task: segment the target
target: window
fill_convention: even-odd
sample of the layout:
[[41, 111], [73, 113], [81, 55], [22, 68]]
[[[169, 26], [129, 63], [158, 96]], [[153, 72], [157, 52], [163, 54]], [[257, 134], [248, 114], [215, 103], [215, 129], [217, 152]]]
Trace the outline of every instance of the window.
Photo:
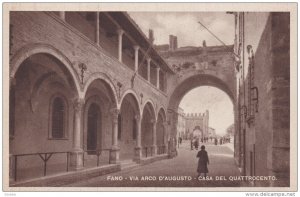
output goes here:
[[52, 104], [51, 123], [51, 135], [50, 137], [54, 139], [60, 139], [65, 137], [65, 132], [66, 120], [65, 122], [66, 116], [66, 108], [64, 100], [60, 97], [55, 97], [53, 100]]

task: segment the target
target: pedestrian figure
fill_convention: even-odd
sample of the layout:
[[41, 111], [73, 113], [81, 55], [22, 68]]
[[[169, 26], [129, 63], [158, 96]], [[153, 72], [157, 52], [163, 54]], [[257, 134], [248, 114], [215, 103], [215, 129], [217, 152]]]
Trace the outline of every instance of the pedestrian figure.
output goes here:
[[198, 163], [198, 169], [197, 167], [198, 176], [201, 176], [201, 173], [204, 173], [204, 177], [206, 177], [206, 175], [208, 172], [207, 164], [209, 164], [209, 160], [207, 152], [205, 151], [205, 147], [206, 146], [202, 145], [200, 150], [197, 155], [197, 158], [199, 158]]
[[198, 139], [195, 139], [194, 145], [196, 150], [198, 150], [198, 148], [199, 144]]
[[219, 144], [218, 143], [218, 142], [217, 138], [214, 138], [215, 145]]

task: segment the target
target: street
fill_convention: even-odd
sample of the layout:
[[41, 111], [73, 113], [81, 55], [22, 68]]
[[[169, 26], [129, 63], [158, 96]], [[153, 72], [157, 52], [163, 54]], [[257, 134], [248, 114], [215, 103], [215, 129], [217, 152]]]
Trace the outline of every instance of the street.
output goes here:
[[178, 150], [178, 156], [174, 158], [158, 161], [147, 165], [139, 166], [131, 169], [123, 170], [119, 172], [94, 178], [84, 181], [69, 185], [64, 185], [64, 187], [68, 186], [73, 187], [139, 187], [239, 187], [241, 182], [239, 181], [233, 181], [229, 180], [229, 176], [239, 176], [240, 174], [238, 169], [235, 164], [233, 156], [233, 151], [229, 148], [231, 144], [219, 145], [216, 146], [209, 142], [205, 144], [208, 154], [210, 162], [208, 166], [209, 172], [206, 178], [202, 177], [198, 180], [196, 171], [197, 167], [197, 157], [196, 159], [197, 150], [190, 150], [190, 141], [183, 141]]

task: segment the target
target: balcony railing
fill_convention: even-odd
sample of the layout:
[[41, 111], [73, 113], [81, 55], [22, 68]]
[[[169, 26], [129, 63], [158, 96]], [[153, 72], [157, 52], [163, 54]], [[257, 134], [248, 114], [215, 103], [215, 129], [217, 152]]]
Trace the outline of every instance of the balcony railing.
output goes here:
[[[47, 174], [47, 170], [50, 170], [47, 168], [47, 164], [53, 155], [61, 154], [65, 154], [66, 156], [66, 162], [65, 171], [68, 172], [69, 170], [69, 156], [70, 152], [39, 152], [41, 153], [36, 153], [20, 154], [12, 155], [13, 160], [14, 158], [13, 167], [13, 173], [14, 181], [18, 181], [18, 177], [23, 177], [21, 172], [19, 175], [18, 172], [18, 161], [19, 161], [21, 157], [27, 157], [34, 156], [38, 157], [42, 160], [43, 164], [43, 176], [46, 176]], [[35, 171], [38, 169], [34, 169]]]
[[[101, 165], [99, 164], [109, 164], [109, 158], [101, 160], [100, 159], [101, 156], [105, 157], [104, 156], [104, 152], [108, 152], [107, 157], [109, 156], [110, 149], [103, 149], [99, 150], [84, 150], [83, 159], [83, 166], [86, 167], [97, 167]], [[90, 158], [90, 157], [94, 157], [95, 158]]]
[[[68, 172], [70, 164], [70, 151], [64, 152], [42, 152], [36, 153], [20, 154], [12, 155], [12, 165], [13, 170], [11, 176], [13, 176], [13, 181], [17, 181], [29, 179], [36, 178], [48, 175], [48, 171], [52, 171], [52, 175], [54, 170], [55, 173]], [[109, 164], [109, 157], [108, 159], [110, 149], [102, 149], [93, 151], [89, 150], [85, 150], [83, 154], [83, 166], [87, 168], [100, 166], [104, 164]], [[42, 164], [38, 164], [37, 166], [33, 166], [32, 163], [37, 162], [39, 157], [41, 162], [42, 160]], [[63, 158], [59, 158], [53, 159], [53, 155], [62, 155]], [[108, 152], [107, 159], [105, 159], [104, 152]], [[27, 166], [27, 162], [31, 168], [31, 169], [23, 167]], [[38, 173], [40, 169], [42, 169], [42, 173]], [[103, 156], [102, 160], [99, 158]], [[87, 157], [93, 157], [90, 159]]]
[[148, 157], [152, 157], [153, 155], [153, 146], [147, 146], [143, 147], [143, 155], [147, 158]]
[[166, 145], [161, 145], [157, 146], [157, 153], [158, 155], [163, 154], [167, 153], [166, 152]]

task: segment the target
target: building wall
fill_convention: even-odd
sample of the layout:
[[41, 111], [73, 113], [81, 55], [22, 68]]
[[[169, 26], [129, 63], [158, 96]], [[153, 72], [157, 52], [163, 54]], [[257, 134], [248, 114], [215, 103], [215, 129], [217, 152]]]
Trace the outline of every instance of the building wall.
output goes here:
[[[196, 47], [182, 47], [175, 50], [164, 51], [160, 51], [160, 53], [172, 68], [179, 74], [175, 77], [168, 77], [168, 94], [172, 94], [175, 88], [179, 86], [183, 82], [193, 76], [202, 74], [203, 75], [207, 75], [215, 77], [221, 80], [231, 93], [228, 94], [231, 96], [235, 93], [236, 87], [235, 88], [236, 83], [234, 75], [235, 75], [234, 71], [232, 54], [230, 53], [234, 46], [218, 46]], [[195, 87], [190, 87], [191, 89]]]
[[208, 132], [205, 132], [207, 127], [209, 127], [207, 119], [208, 117], [207, 118], [208, 113], [206, 114], [207, 113], [200, 114], [202, 113], [196, 114], [198, 113], [187, 113], [186, 116], [186, 129], [189, 133], [190, 136], [192, 132], [193, 132], [196, 126], [199, 126], [201, 131], [202, 133], [203, 131], [203, 137], [207, 137], [208, 136]]
[[216, 133], [214, 128], [209, 127], [209, 131], [208, 136], [210, 137], [214, 137], [212, 138], [216, 137]]
[[[289, 78], [290, 55], [289, 52], [289, 13], [239, 13], [238, 18], [238, 30], [237, 40], [241, 42], [242, 47], [241, 54], [241, 63], [237, 77], [239, 78], [239, 106], [247, 106], [247, 113], [246, 117], [240, 112], [241, 121], [239, 130], [236, 134], [235, 138], [238, 142], [234, 148], [240, 152], [236, 156], [242, 167], [245, 175], [275, 175], [278, 181], [257, 182], [253, 184], [260, 186], [289, 186], [289, 170], [290, 166], [289, 161], [290, 156], [289, 149], [289, 137], [290, 133], [289, 126]], [[251, 100], [256, 97], [255, 92], [251, 94], [250, 87], [256, 87], [258, 91], [258, 102]], [[249, 66], [253, 62], [253, 76], [249, 71]], [[253, 61], [251, 62], [249, 58], [252, 54], [253, 49]], [[249, 101], [255, 104], [253, 106], [249, 105]], [[250, 109], [254, 109], [252, 116]], [[252, 85], [248, 82], [252, 79]], [[238, 46], [236, 50], [238, 53]]]
[[[123, 132], [118, 142], [120, 148], [120, 159], [133, 158], [136, 141], [133, 137], [133, 118], [142, 116], [144, 103], [151, 99], [153, 105], [153, 121], [157, 118], [158, 111], [166, 112], [167, 94], [157, 88], [139, 75], [134, 76], [134, 71], [116, 58], [118, 50], [118, 40], [107, 36], [106, 25], [100, 26], [100, 47], [95, 42], [95, 26], [77, 13], [67, 13], [65, 21], [54, 12], [10, 12], [10, 30], [11, 34], [10, 51], [10, 88], [15, 90], [15, 102], [14, 134], [10, 139], [10, 155], [41, 152], [74, 151], [75, 132], [79, 130], [80, 149], [86, 150], [87, 144], [87, 126], [88, 106], [94, 102], [98, 103], [101, 111], [101, 127], [97, 136], [97, 148], [104, 149], [100, 158], [103, 162], [103, 156], [108, 164], [108, 154], [112, 146], [113, 118], [112, 112], [119, 110], [125, 121], [122, 121]], [[61, 140], [55, 140], [49, 139], [49, 108], [50, 99], [57, 91], [65, 97], [68, 108], [66, 138]], [[122, 110], [121, 106], [127, 94], [131, 94], [136, 104], [133, 110]], [[36, 159], [27, 157], [25, 162], [18, 161], [20, 166], [24, 168], [36, 165], [42, 166], [40, 158]], [[26, 68], [22, 62], [26, 60], [34, 61], [35, 54], [40, 55], [39, 65], [31, 65], [31, 69]], [[49, 164], [58, 164], [60, 161], [66, 163], [66, 156], [59, 157], [53, 156]], [[48, 83], [43, 84], [40, 80], [44, 81], [44, 75], [48, 73], [55, 73], [54, 77], [48, 77], [53, 83], [50, 87]], [[33, 101], [32, 96], [35, 87], [34, 84], [41, 84], [40, 90]], [[82, 111], [76, 115], [76, 100], [83, 104]], [[160, 61], [155, 63], [171, 76], [172, 72], [164, 70]], [[52, 62], [46, 61], [45, 56], [54, 56]], [[126, 55], [123, 49], [123, 59], [128, 63]], [[128, 56], [131, 66], [135, 65], [132, 59]], [[86, 70], [80, 70], [82, 65], [86, 65]], [[147, 125], [142, 126], [141, 130], [148, 129]], [[160, 125], [164, 124], [166, 117], [163, 121]], [[159, 139], [161, 144], [164, 139]], [[77, 123], [76, 117], [80, 117]], [[80, 128], [76, 129], [76, 123]], [[89, 100], [95, 97], [94, 101]], [[86, 159], [91, 156], [86, 155]], [[75, 162], [80, 163], [80, 159]]]
[[[15, 88], [15, 120], [18, 124], [15, 125], [14, 134], [14, 138], [12, 141], [11, 152], [15, 154], [22, 154], [26, 149], [26, 153], [30, 153], [39, 151], [41, 152], [67, 150], [71, 149], [73, 135], [72, 131], [73, 127], [72, 123], [74, 114], [72, 106], [72, 93], [67, 89], [62, 86], [58, 87], [50, 85], [44, 85], [39, 92], [38, 96], [34, 98], [32, 97], [30, 89], [33, 85], [43, 74], [33, 74], [36, 73], [46, 73], [52, 70], [38, 65], [33, 65], [32, 63], [28, 63], [29, 65], [19, 72]], [[66, 98], [68, 119], [67, 118], [66, 137], [64, 140], [50, 140], [49, 135], [50, 130], [48, 122], [51, 115], [50, 110], [50, 102], [53, 96], [53, 95], [59, 94]], [[34, 103], [30, 106], [29, 102]], [[34, 70], [28, 69], [34, 67]]]
[[[64, 22], [55, 15], [47, 12], [12, 12], [11, 15], [12, 35], [13, 39], [11, 47], [11, 51], [12, 55], [16, 54], [21, 49], [37, 43], [40, 43], [51, 46], [64, 54], [73, 64], [73, 68], [78, 74], [78, 81], [81, 74], [78, 64], [83, 63], [87, 64], [87, 69], [84, 74], [84, 86], [94, 73], [106, 73], [116, 88], [119, 81], [122, 85], [120, 89], [120, 97], [126, 91], [131, 88], [131, 79], [134, 73], [134, 71], [118, 61], [116, 58], [107, 51], [98, 46], [91, 40], [87, 38], [71, 25]], [[143, 92], [143, 100], [152, 99], [157, 103], [161, 103], [164, 107], [167, 102], [167, 95], [149, 83], [143, 78], [140, 76], [136, 76], [134, 84], [134, 89], [138, 95]], [[111, 47], [115, 50], [114, 44], [111, 42]]]

